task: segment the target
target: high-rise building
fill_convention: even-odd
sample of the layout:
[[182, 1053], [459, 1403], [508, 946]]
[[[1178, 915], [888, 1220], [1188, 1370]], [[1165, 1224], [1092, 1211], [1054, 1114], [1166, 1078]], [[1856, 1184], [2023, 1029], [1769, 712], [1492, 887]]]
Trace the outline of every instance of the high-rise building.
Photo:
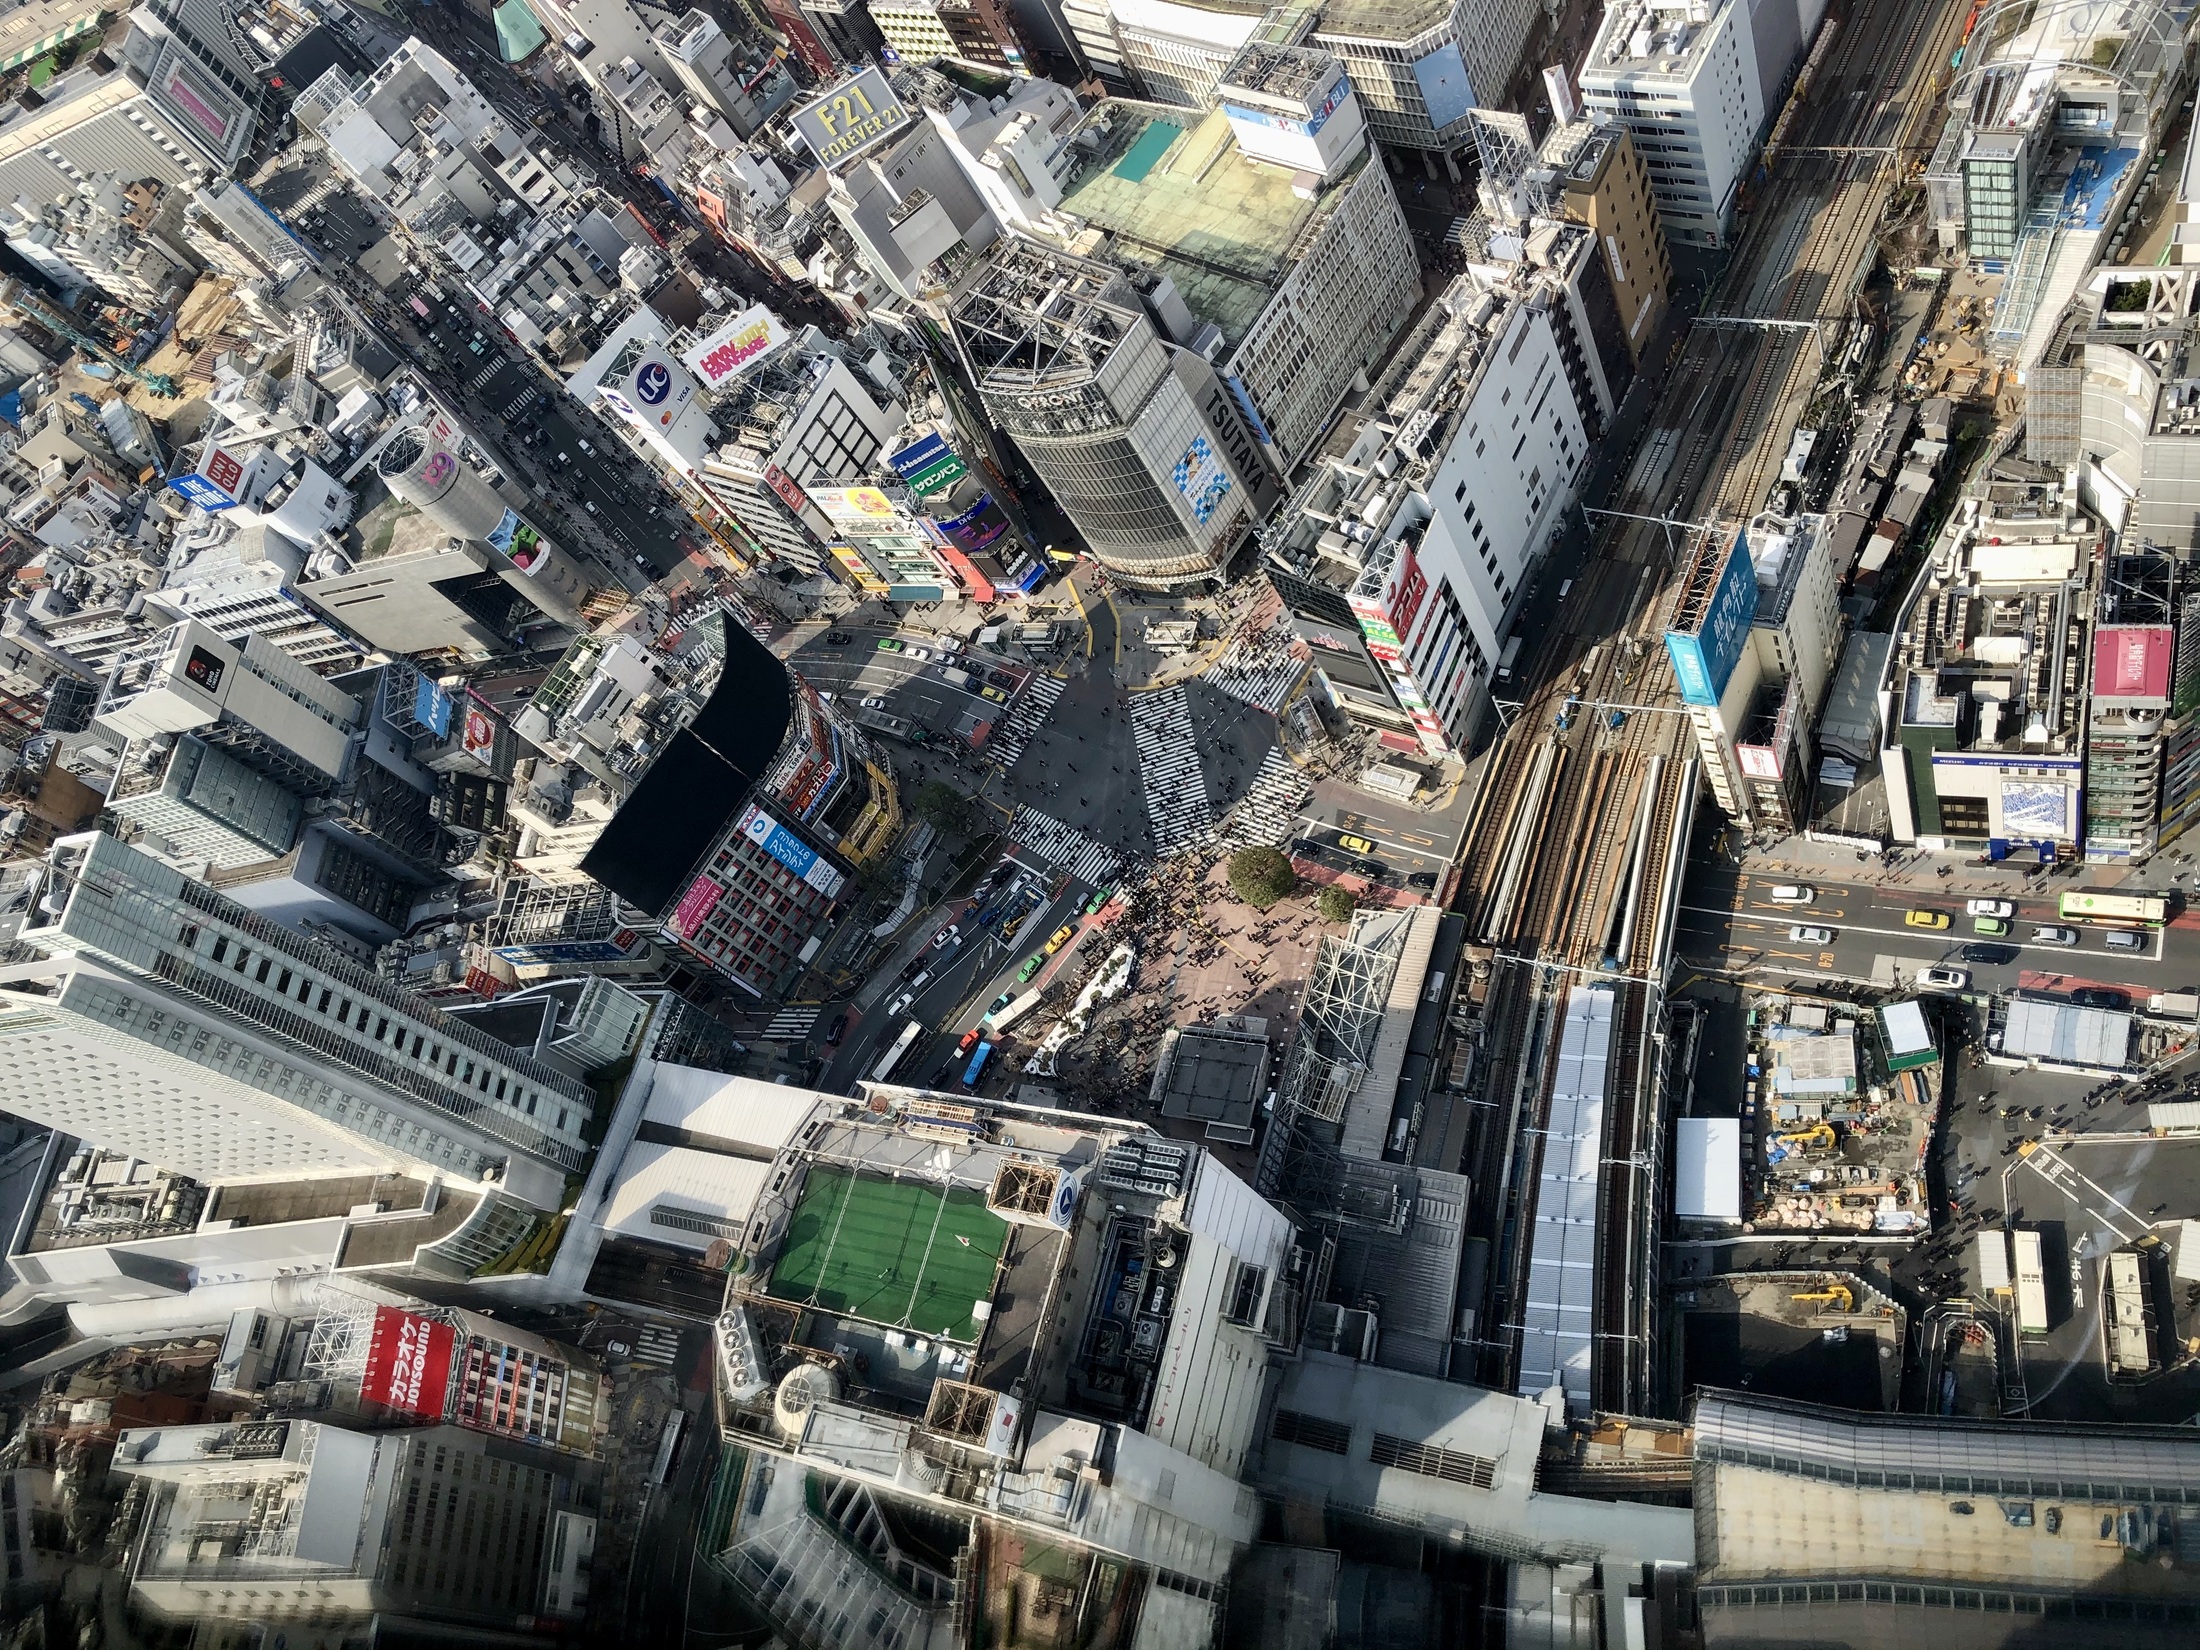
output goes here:
[[2165, 757], [2182, 728], [2171, 720], [2178, 636], [2173, 598], [2178, 564], [2167, 554], [2150, 548], [2104, 558], [2100, 592], [2095, 600], [2091, 690], [2087, 705], [2084, 851], [2088, 862], [2142, 861], [2158, 847], [2165, 808]]
[[889, 45], [908, 63], [923, 64], [945, 56], [1020, 72], [1026, 67], [1027, 48], [1016, 14], [1006, 0], [868, 0], [868, 12]]
[[1216, 578], [1252, 524], [1266, 514], [1277, 494], [1276, 478], [1237, 402], [1202, 354], [1168, 343], [1126, 275], [1111, 265], [1011, 237], [959, 294], [950, 313], [955, 341], [994, 423], [1008, 433], [1103, 565], [1132, 583], [1162, 587]]
[[1151, 104], [1103, 100], [1066, 133], [1034, 102], [1031, 119], [1006, 122], [985, 143], [952, 148], [996, 219], [1008, 230], [1120, 268], [1167, 346], [1211, 364], [1272, 470], [1286, 474], [1315, 444], [1353, 385], [1383, 354], [1419, 299], [1418, 258], [1387, 170], [1373, 155], [1357, 95], [1337, 60], [1325, 52], [1255, 44], [1238, 53], [1220, 78], [1220, 106], [1202, 116]]
[[[1444, 758], [1464, 748], [1487, 704], [1492, 672], [1527, 588], [1584, 471], [1600, 414], [1589, 352], [1578, 350], [1565, 287], [1525, 269], [1495, 287], [1473, 272], [1460, 276], [1426, 315], [1366, 402], [1369, 413], [1346, 452], [1323, 460], [1281, 514], [1270, 540], [1269, 575], [1292, 609], [1335, 701], [1390, 746]], [[1548, 228], [1586, 243], [1586, 232], [1570, 224]]]
[[1270, 7], [1261, 3], [1245, 4], [1238, 0], [1109, 0], [1108, 10], [1121, 59], [1146, 98], [1197, 110], [1211, 105], [1224, 70], [1255, 35]]
[[0, 973], [0, 1107], [95, 1144], [125, 1151], [204, 1181], [270, 1179], [391, 1169], [496, 1184], [539, 1207], [555, 1207], [566, 1175], [584, 1163], [595, 1097], [584, 1084], [444, 1015], [421, 998], [231, 901], [171, 866], [100, 832], [58, 841], [41, 869], [33, 918], [18, 937], [40, 957]]
[[[811, 1645], [966, 1644], [947, 1615], [968, 1566], [983, 1568], [996, 1541], [1046, 1540], [1071, 1573], [1110, 1594], [1127, 1572], [1150, 1572], [1141, 1630], [1159, 1645], [1215, 1643], [1221, 1581], [1257, 1527], [1257, 1498], [1239, 1484], [1259, 1451], [1261, 1410], [1278, 1365], [1295, 1350], [1324, 1245], [1200, 1147], [1072, 1112], [962, 1103], [908, 1088], [875, 1087], [864, 1102], [738, 1079], [690, 1103], [684, 1126], [724, 1156], [689, 1149], [628, 1198], [633, 1215], [730, 1238], [741, 1256], [716, 1325], [719, 1414], [727, 1447], [748, 1454], [751, 1484], [719, 1562], [731, 1582]], [[937, 1534], [929, 1552], [881, 1551], [879, 1508], [905, 1509]], [[834, 1561], [852, 1540], [880, 1563]], [[877, 1267], [897, 1255], [902, 1279], [881, 1286]], [[841, 1231], [870, 1234], [866, 1251], [835, 1240]]]
[[687, 962], [760, 999], [781, 995], [820, 948], [829, 919], [843, 906], [856, 871], [887, 851], [902, 820], [892, 775], [860, 732], [744, 629], [720, 612], [689, 628], [704, 666], [680, 692], [651, 695], [654, 733], [648, 752], [613, 753], [625, 798], [580, 862], [580, 869], [654, 922]]
[[1627, 126], [1646, 164], [1668, 240], [1706, 247], [1723, 245], [1743, 178], [1748, 174], [1778, 91], [1824, 11], [1823, 0], [1689, 0], [1680, 5], [1626, 0], [1609, 6], [1577, 78], [1587, 108]]
[[1365, 106], [1371, 135], [1388, 150], [1419, 154], [1432, 166], [1440, 158], [1457, 175], [1457, 156], [1473, 144], [1466, 116], [1477, 107], [1504, 107], [1541, 8], [1529, 0], [1331, 0], [1322, 9], [1308, 42], [1343, 61]]
[[678, 18], [659, 23], [652, 35], [665, 63], [687, 95], [725, 119], [739, 138], [751, 138], [770, 118], [793, 101], [797, 87], [780, 56], [756, 38], [731, 35], [708, 13], [692, 8]]
[[[383, 1613], [505, 1628], [516, 1619], [579, 1618], [596, 1524], [585, 1491], [554, 1454], [516, 1450], [483, 1433], [448, 1425], [365, 1433], [302, 1418], [125, 1430], [116, 1444], [114, 1467], [149, 1492], [128, 1569], [135, 1598], [161, 1615], [271, 1625], [358, 1621]], [[438, 1354], [447, 1370], [452, 1351], [432, 1346], [403, 1353], [408, 1374]]]

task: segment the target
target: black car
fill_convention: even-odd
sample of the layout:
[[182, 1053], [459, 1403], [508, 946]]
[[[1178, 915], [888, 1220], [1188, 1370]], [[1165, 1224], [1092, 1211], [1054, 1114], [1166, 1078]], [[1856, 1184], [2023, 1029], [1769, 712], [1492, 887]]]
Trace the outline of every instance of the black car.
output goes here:
[[2070, 1001], [2078, 1006], [2100, 1009], [2125, 1010], [2130, 1006], [2130, 996], [2125, 992], [2114, 988], [2078, 988], [2069, 993]]
[[1370, 882], [1383, 882], [1389, 875], [1389, 867], [1379, 860], [1368, 858], [1360, 858], [1353, 861], [1349, 867], [1351, 873]]
[[1410, 874], [1406, 880], [1408, 888], [1419, 890], [1433, 890], [1439, 882], [1439, 873], [1432, 871], [1419, 871]]
[[1010, 672], [994, 668], [987, 673], [987, 678], [991, 685], [1007, 690], [1013, 690], [1017, 684], [1017, 678]]
[[1975, 964], [2003, 965], [2015, 962], [2019, 954], [2015, 946], [1988, 944], [1967, 944], [1961, 948], [1961, 956], [1964, 961]]
[[842, 630], [830, 630], [826, 637], [826, 645], [834, 647], [844, 647], [850, 645], [853, 640], [852, 634]]
[[824, 1031], [823, 1040], [827, 1046], [838, 1046], [847, 1028], [849, 1017], [846, 1012], [842, 1012], [829, 1022]]
[[1303, 858], [1320, 862], [1328, 851], [1328, 845], [1306, 836], [1292, 840], [1287, 851], [1290, 857]]

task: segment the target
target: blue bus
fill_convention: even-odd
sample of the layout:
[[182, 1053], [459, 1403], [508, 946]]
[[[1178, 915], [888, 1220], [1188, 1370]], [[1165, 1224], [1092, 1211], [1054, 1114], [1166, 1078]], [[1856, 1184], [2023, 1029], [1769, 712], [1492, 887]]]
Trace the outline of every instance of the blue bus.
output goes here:
[[962, 1078], [962, 1085], [967, 1089], [973, 1089], [977, 1086], [995, 1046], [989, 1039], [979, 1043]]

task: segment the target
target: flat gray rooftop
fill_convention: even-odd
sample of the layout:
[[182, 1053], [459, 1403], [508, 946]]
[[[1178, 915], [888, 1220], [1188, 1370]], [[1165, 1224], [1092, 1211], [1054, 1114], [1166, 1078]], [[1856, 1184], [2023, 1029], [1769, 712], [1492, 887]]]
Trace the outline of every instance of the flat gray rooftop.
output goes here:
[[1266, 1039], [1189, 1027], [1179, 1033], [1158, 1085], [1163, 1117], [1241, 1127], [1250, 1125], [1264, 1093], [1268, 1054]]

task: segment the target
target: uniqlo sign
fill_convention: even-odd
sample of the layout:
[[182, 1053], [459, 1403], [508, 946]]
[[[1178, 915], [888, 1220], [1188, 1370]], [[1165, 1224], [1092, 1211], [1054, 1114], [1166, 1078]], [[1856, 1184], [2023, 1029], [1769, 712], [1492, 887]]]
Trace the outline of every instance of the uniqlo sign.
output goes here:
[[406, 1414], [439, 1420], [443, 1417], [450, 1370], [455, 1352], [456, 1332], [448, 1325], [394, 1308], [376, 1307], [361, 1390], [362, 1399]]

